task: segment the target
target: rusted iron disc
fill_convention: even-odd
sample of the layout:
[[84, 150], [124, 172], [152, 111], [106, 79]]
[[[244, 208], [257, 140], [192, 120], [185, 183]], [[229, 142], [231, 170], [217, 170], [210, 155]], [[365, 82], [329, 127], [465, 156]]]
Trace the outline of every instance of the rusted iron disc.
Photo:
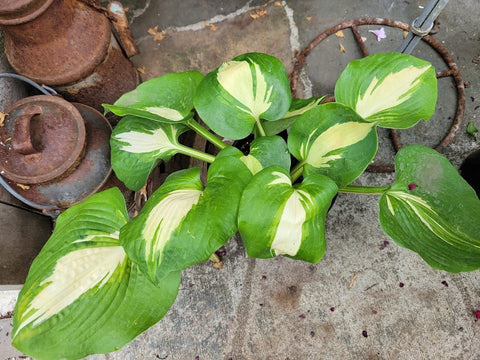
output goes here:
[[51, 4], [55, 0], [0, 0], [0, 25], [15, 25], [30, 21], [37, 17], [47, 9]]
[[75, 166], [80, 160], [84, 147], [86, 136], [84, 121], [78, 110], [70, 103], [58, 97], [42, 95], [25, 98], [15, 103], [6, 111], [8, 115], [5, 119], [5, 123], [0, 129], [0, 169], [3, 176], [20, 184], [36, 184], [53, 180], [62, 176]]
[[22, 196], [40, 205], [53, 205], [60, 209], [65, 209], [85, 199], [89, 196], [98, 191], [108, 180], [112, 172], [110, 161], [110, 150], [109, 141], [112, 129], [110, 125], [104, 116], [93, 108], [82, 104], [74, 103], [75, 108], [79, 111], [85, 122], [87, 136], [84, 156], [73, 172], [58, 181], [32, 185], [27, 187], [23, 187], [19, 186], [13, 182], [9, 181], [10, 185]]
[[[315, 47], [328, 37], [335, 34], [340, 30], [351, 29], [353, 36], [361, 51], [363, 56], [368, 56], [369, 52], [358, 29], [359, 26], [370, 25], [380, 25], [392, 27], [400, 29], [404, 31], [410, 31], [410, 25], [390, 19], [367, 17], [343, 22], [328, 29], [313, 39], [306, 47], [296, 54], [294, 64], [294, 68], [290, 76], [290, 81], [292, 92], [295, 96], [299, 75], [307, 61], [307, 57]], [[437, 72], [437, 78], [452, 77], [456, 86], [457, 96], [456, 113], [449, 130], [443, 139], [433, 148], [441, 153], [447, 145], [451, 142], [459, 128], [463, 118], [465, 107], [465, 90], [464, 83], [457, 65], [452, 57], [444, 46], [432, 36], [428, 35], [421, 39], [434, 49], [448, 67], [448, 70]], [[373, 163], [367, 169], [367, 171], [374, 172], [393, 172], [394, 168], [393, 164]], [[392, 129], [391, 134], [393, 145], [397, 152], [402, 146], [397, 130]], [[333, 101], [333, 98], [328, 98], [328, 101]]]
[[[27, 77], [38, 83], [52, 86], [69, 84], [80, 80], [91, 74], [104, 60], [107, 54], [112, 35], [110, 24], [107, 18], [84, 3], [76, 0], [57, 0], [50, 4], [48, 9], [29, 21], [13, 25], [3, 26], [4, 34], [5, 52], [9, 62], [17, 73]], [[0, 4], [0, 16], [2, 13]], [[32, 1], [36, 3], [40, 1]]]

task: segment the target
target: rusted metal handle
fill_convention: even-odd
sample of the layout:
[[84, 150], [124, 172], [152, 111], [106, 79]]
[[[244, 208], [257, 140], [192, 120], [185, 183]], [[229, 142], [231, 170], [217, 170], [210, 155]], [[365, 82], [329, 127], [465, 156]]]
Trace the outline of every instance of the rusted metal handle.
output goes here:
[[31, 122], [35, 116], [41, 114], [41, 109], [37, 106], [32, 106], [27, 113], [19, 116], [15, 119], [15, 123], [14, 134], [12, 140], [12, 149], [17, 152], [24, 155], [28, 155], [33, 154], [39, 152], [33, 145], [31, 136], [30, 129]]

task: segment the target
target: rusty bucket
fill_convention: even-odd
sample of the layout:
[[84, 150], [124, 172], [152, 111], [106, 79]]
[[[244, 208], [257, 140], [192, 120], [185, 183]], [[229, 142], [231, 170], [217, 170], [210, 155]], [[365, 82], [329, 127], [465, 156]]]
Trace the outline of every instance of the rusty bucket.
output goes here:
[[111, 174], [109, 141], [111, 133], [111, 127], [106, 118], [96, 110], [86, 105], [69, 102], [57, 96], [45, 95], [36, 95], [19, 100], [6, 110], [7, 115], [0, 127], [0, 174], [8, 184], [21, 198], [28, 200], [27, 204], [43, 210], [64, 209], [81, 201], [97, 191], [105, 184]]
[[110, 22], [105, 15], [88, 5], [89, 1], [71, 0], [0, 0], [0, 25], [4, 31], [6, 56], [12, 67], [16, 72], [38, 83], [53, 87], [68, 101], [85, 104], [103, 112], [101, 103], [113, 103], [124, 93], [134, 89], [140, 83], [137, 71], [123, 53], [111, 30]]

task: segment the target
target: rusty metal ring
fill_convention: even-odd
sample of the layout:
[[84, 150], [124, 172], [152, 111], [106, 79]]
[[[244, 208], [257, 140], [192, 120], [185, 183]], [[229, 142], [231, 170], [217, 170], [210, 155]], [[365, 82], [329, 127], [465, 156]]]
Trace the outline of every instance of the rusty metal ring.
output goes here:
[[[343, 22], [328, 29], [316, 37], [302, 50], [295, 55], [293, 71], [290, 75], [290, 85], [292, 90], [292, 94], [296, 95], [298, 77], [306, 62], [306, 58], [315, 47], [326, 38], [341, 30], [351, 28], [354, 37], [363, 55], [368, 57], [369, 53], [361, 37], [358, 26], [367, 25], [383, 25], [398, 28], [404, 31], [410, 31], [410, 27], [408, 24], [390, 19], [365, 17], [363, 18]], [[438, 152], [442, 152], [447, 145], [451, 142], [459, 128], [463, 118], [465, 107], [465, 92], [464, 83], [457, 66], [453, 58], [442, 44], [430, 35], [426, 35], [421, 39], [431, 46], [443, 60], [448, 67], [448, 70], [437, 72], [437, 78], [443, 78], [452, 76], [455, 82], [457, 91], [457, 106], [456, 113], [449, 130], [447, 134], [435, 148]], [[394, 172], [394, 166], [389, 164], [377, 163], [372, 163], [367, 169], [367, 171], [380, 173], [387, 172]], [[396, 152], [402, 147], [397, 130], [391, 129], [392, 141]]]

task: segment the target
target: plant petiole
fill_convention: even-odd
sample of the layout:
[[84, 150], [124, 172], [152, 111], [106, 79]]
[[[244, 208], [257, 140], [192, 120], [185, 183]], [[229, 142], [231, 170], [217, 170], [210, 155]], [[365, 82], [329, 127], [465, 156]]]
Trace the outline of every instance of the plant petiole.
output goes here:
[[303, 173], [304, 165], [307, 163], [304, 161], [300, 162], [291, 170], [290, 176], [293, 184]]
[[188, 126], [194, 131], [201, 136], [220, 149], [223, 149], [228, 146], [221, 140], [198, 123], [195, 119], [191, 118], [186, 121], [187, 126]]
[[259, 136], [265, 137], [266, 135], [266, 133], [262, 125], [261, 126], [261, 122], [259, 118], [257, 119], [256, 120], [256, 124], [258, 131], [258, 133], [261, 135]]
[[377, 195], [381, 195], [386, 191], [390, 189], [390, 185], [384, 186], [362, 186], [352, 185], [348, 185], [339, 189], [338, 192], [349, 193], [368, 194]]
[[179, 145], [177, 148], [178, 152], [180, 153], [208, 163], [213, 163], [214, 159], [215, 161], [215, 156], [183, 145]]

